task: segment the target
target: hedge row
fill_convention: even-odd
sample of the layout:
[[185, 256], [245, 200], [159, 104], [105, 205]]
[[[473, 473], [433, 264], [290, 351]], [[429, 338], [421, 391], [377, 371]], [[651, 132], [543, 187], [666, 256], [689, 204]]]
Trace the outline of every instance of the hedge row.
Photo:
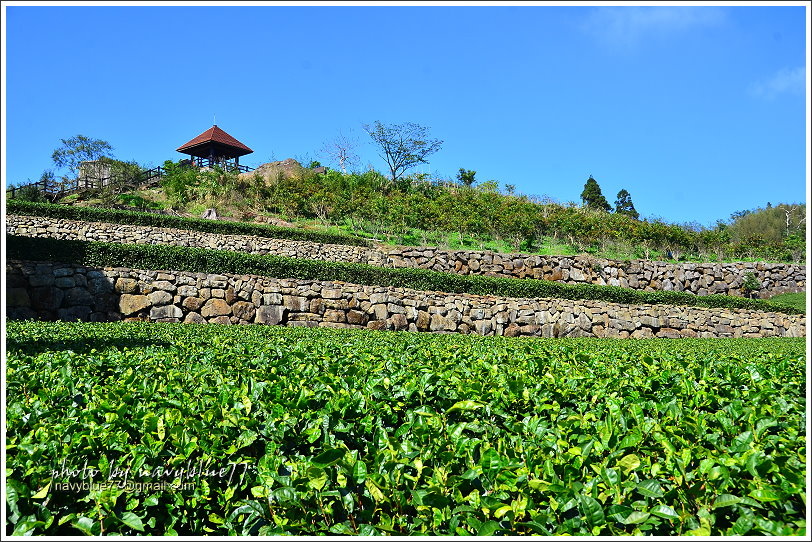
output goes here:
[[247, 254], [229, 251], [162, 245], [134, 245], [16, 236], [7, 236], [7, 258], [42, 261], [54, 261], [101, 267], [105, 266], [212, 273], [250, 274], [280, 278], [347, 282], [367, 285], [404, 287], [420, 290], [524, 298], [550, 298], [595, 300], [628, 304], [660, 304], [720, 308], [733, 308], [798, 314], [806, 311], [761, 300], [717, 295], [699, 296], [689, 293], [670, 291], [647, 292], [612, 286], [586, 285], [570, 285], [546, 280], [505, 278], [473, 275], [460, 275], [415, 268], [384, 268], [355, 263], [328, 262], [267, 255]]
[[67, 205], [25, 202], [14, 200], [7, 200], [7, 214], [14, 214], [86, 221], [93, 221], [144, 226], [173, 228], [219, 234], [235, 234], [256, 236], [260, 237], [356, 246], [371, 246], [368, 240], [355, 236], [308, 231], [292, 228], [225, 221], [216, 221], [204, 219], [182, 217], [152, 213], [91, 207], [80, 207]]

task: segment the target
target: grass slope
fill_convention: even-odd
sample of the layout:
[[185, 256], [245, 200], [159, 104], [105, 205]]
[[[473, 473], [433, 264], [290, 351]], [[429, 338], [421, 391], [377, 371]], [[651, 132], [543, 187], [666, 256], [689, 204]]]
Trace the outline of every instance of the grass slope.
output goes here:
[[[595, 535], [801, 535], [805, 533], [805, 360], [803, 339], [661, 340], [514, 339], [237, 326], [9, 322], [7, 376], [7, 533], [45, 535], [149, 534], [154, 535], [384, 534], [487, 535], [492, 534]], [[98, 470], [95, 480], [121, 481], [127, 468], [132, 488], [57, 489], [56, 483], [80, 482], [82, 467]], [[176, 490], [136, 485], [175, 479], [159, 469], [188, 469], [201, 464], [209, 471], [182, 479], [190, 485]]]

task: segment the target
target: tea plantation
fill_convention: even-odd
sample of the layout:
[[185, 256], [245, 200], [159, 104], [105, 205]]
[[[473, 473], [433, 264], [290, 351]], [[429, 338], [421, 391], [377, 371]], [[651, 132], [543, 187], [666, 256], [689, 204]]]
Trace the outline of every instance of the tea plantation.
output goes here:
[[271, 534], [600, 535], [805, 535], [805, 339], [667, 340], [533, 339], [244, 326], [7, 322], [7, 533], [40, 535], [163, 534], [267, 535]]

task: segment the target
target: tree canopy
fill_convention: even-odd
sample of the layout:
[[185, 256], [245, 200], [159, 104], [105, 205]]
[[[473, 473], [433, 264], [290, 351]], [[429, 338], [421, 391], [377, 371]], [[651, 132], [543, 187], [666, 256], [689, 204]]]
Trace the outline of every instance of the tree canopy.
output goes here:
[[590, 175], [581, 194], [581, 199], [586, 207], [593, 209], [603, 210], [607, 212], [612, 209], [606, 199], [603, 195], [600, 187], [596, 180]]
[[80, 163], [86, 161], [92, 161], [108, 155], [113, 148], [107, 141], [89, 138], [80, 134], [68, 139], [61, 139], [62, 146], [54, 150], [52, 155], [52, 159], [55, 165], [59, 168], [67, 168], [74, 177], [78, 176]]
[[427, 157], [441, 149], [443, 140], [429, 138], [428, 128], [413, 123], [409, 123], [385, 125], [378, 121], [371, 125], [365, 124], [364, 128], [380, 149], [380, 155], [386, 162], [390, 170], [391, 180], [395, 181], [409, 169], [420, 163], [428, 163]]
[[625, 214], [635, 219], [639, 219], [639, 214], [636, 210], [632, 201], [630, 193], [626, 189], [622, 189], [618, 192], [615, 204], [615, 212], [621, 214]]

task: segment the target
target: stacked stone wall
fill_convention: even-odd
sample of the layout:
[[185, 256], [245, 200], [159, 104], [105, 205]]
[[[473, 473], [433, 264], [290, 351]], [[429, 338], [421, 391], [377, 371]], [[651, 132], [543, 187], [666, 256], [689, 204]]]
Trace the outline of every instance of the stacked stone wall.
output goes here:
[[757, 262], [716, 263], [671, 263], [641, 260], [622, 261], [582, 256], [547, 256], [523, 254], [509, 254], [481, 251], [444, 250], [433, 247], [361, 247], [264, 238], [244, 235], [230, 235], [142, 226], [86, 222], [40, 217], [11, 215], [7, 217], [7, 234], [122, 243], [163, 244], [229, 250], [258, 254], [272, 254], [306, 259], [361, 263], [392, 268], [413, 267], [460, 274], [478, 274], [490, 276], [543, 279], [572, 284], [612, 285], [647, 291], [669, 290], [690, 292], [698, 295], [719, 294], [743, 296], [742, 286], [746, 273], [752, 272], [762, 285], [758, 297], [765, 298], [782, 293], [804, 291], [806, 283], [806, 265]]
[[405, 288], [369, 286], [330, 281], [279, 279], [249, 275], [215, 274], [121, 268], [91, 268], [69, 264], [9, 260], [7, 264], [7, 316], [13, 319], [77, 320], [82, 321], [134, 321], [277, 325], [515, 336], [644, 338], [805, 336], [805, 316], [734, 309], [710, 309], [662, 305], [631, 305], [601, 302], [554, 299], [526, 299], [419, 291]]

